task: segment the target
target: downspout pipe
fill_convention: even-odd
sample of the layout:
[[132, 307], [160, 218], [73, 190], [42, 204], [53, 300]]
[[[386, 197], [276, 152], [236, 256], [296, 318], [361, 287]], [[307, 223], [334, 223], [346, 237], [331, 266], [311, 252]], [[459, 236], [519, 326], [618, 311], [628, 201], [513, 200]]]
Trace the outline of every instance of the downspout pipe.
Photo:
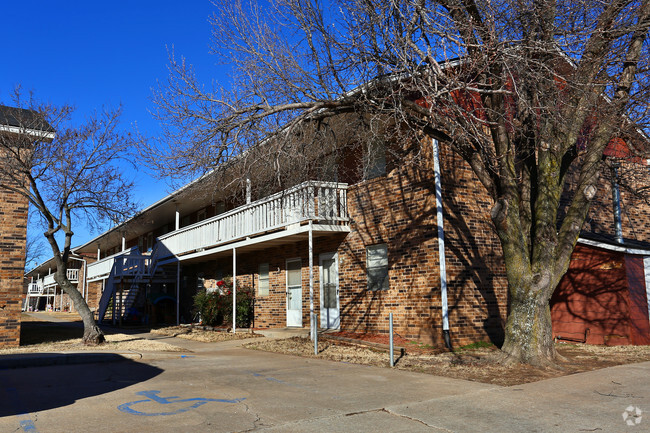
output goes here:
[[615, 238], [618, 244], [624, 244], [622, 229], [621, 204], [620, 188], [618, 182], [618, 173], [619, 163], [615, 161], [611, 164], [612, 176], [612, 192], [615, 233]]
[[438, 140], [432, 139], [435, 190], [437, 223], [438, 234], [439, 261], [442, 313], [443, 337], [446, 347], [450, 350], [452, 350], [449, 327], [449, 314], [448, 307], [447, 284], [446, 262], [445, 253], [444, 226], [442, 199], [441, 174], [439, 159], [439, 151]]
[[87, 300], [87, 281], [86, 277], [87, 271], [87, 263], [86, 259], [83, 259], [69, 256], [69, 259], [73, 259], [75, 260], [82, 261], [83, 263], [83, 270], [82, 291], [82, 296], [86, 302]]

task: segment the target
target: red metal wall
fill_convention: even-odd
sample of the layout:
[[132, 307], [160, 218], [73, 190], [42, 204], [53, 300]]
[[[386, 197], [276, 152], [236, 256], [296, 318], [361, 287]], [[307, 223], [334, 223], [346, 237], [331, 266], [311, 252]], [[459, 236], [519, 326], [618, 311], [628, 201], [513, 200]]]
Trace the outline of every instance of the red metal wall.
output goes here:
[[[578, 244], [574, 252], [569, 270], [558, 287], [551, 300], [551, 310], [554, 335], [582, 340], [588, 327], [587, 343], [616, 345], [623, 344], [649, 344], [647, 305], [645, 298], [645, 284], [643, 275], [643, 261], [641, 256], [630, 256], [627, 261], [624, 254]], [[645, 318], [642, 317], [641, 305], [645, 308]], [[645, 319], [645, 329], [643, 323]]]
[[627, 273], [628, 285], [630, 302], [629, 306], [630, 336], [632, 344], [641, 345], [650, 345], [650, 325], [645, 280], [644, 263], [643, 256], [638, 256], [627, 255], [625, 260]]

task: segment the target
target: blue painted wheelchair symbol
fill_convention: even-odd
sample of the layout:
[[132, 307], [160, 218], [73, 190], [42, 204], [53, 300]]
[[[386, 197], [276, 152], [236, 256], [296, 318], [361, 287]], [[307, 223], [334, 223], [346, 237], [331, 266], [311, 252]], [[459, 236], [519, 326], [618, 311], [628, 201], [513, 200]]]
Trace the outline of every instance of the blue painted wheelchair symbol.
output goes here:
[[[118, 406], [118, 409], [123, 412], [130, 414], [144, 416], [158, 416], [179, 414], [199, 407], [209, 402], [236, 403], [243, 401], [245, 398], [234, 399], [230, 400], [226, 399], [195, 398], [181, 399], [177, 396], [169, 397], [161, 397], [157, 395], [161, 392], [160, 391], [154, 390], [138, 392], [135, 394], [147, 397], [147, 399], [129, 402]], [[182, 407], [173, 411], [149, 413], [151, 412], [143, 412], [133, 409], [133, 406], [143, 403], [150, 403], [153, 402], [165, 405], [174, 404], [191, 403], [190, 405]]]

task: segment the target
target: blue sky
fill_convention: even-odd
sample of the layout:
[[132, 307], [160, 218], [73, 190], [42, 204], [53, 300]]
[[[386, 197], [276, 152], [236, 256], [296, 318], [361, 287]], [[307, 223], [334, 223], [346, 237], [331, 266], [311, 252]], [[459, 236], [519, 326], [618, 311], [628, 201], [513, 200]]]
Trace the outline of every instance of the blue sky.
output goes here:
[[[68, 103], [76, 105], [80, 114], [98, 109], [103, 105], [116, 106], [121, 103], [124, 110], [122, 124], [125, 129], [137, 122], [140, 132], [150, 136], [158, 134], [159, 126], [149, 114], [151, 90], [158, 80], [165, 80], [168, 74], [168, 48], [174, 47], [176, 55], [183, 55], [196, 67], [199, 77], [204, 80], [225, 79], [224, 66], [215, 64], [215, 57], [209, 55], [210, 33], [209, 17], [214, 9], [209, 0], [156, 0], [143, 0], [102, 2], [88, 1], [22, 1], [3, 2], [3, 23], [0, 29], [3, 51], [0, 72], [0, 101], [8, 102], [13, 87], [19, 83], [26, 90], [33, 90], [39, 100], [57, 103]], [[149, 205], [168, 193], [167, 186], [162, 181], [152, 180], [143, 169], [134, 174], [137, 185], [136, 195], [143, 206]], [[73, 244], [78, 245], [94, 236], [84, 230], [77, 230]]]

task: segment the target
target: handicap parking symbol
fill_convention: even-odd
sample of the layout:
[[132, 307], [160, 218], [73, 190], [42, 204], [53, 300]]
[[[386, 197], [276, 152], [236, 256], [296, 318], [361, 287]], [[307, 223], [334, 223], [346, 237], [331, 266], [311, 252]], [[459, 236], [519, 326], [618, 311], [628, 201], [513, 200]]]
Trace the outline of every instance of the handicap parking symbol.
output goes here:
[[[185, 412], [199, 407], [209, 402], [229, 403], [234, 404], [245, 400], [245, 398], [231, 399], [192, 398], [182, 399], [178, 396], [166, 397], [162, 397], [158, 395], [162, 391], [154, 390], [137, 392], [136, 394], [147, 397], [146, 399], [129, 402], [118, 406], [118, 410], [132, 415], [149, 416], [156, 416], [173, 415]], [[152, 402], [164, 405], [173, 405], [178, 408], [172, 411], [150, 412], [138, 411], [133, 407], [145, 403], [150, 403]]]

